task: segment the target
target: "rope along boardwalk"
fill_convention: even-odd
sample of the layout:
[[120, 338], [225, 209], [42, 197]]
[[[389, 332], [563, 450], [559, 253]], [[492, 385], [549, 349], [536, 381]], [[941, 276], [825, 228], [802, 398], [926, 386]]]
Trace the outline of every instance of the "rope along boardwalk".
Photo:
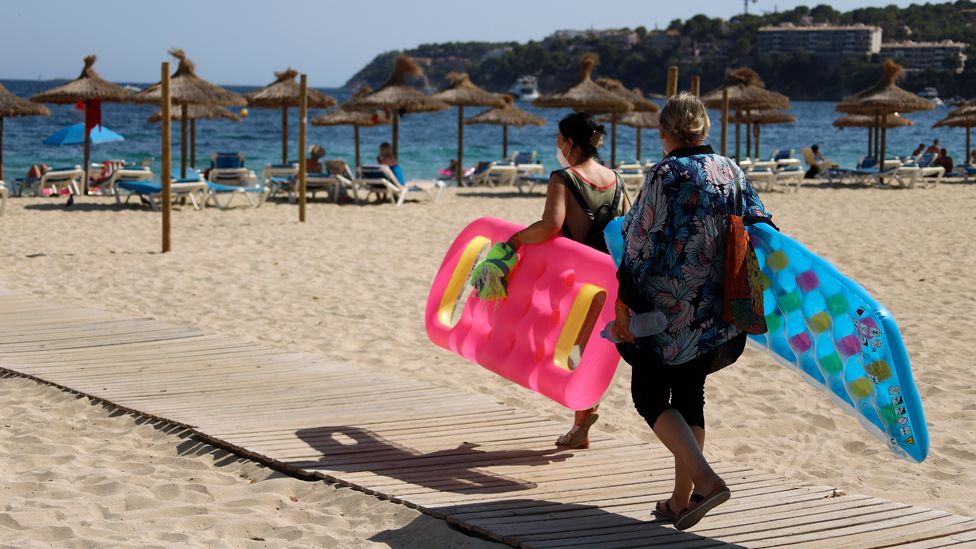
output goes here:
[[734, 498], [689, 532], [679, 532], [649, 516], [654, 501], [670, 494], [672, 457], [660, 447], [596, 436], [594, 450], [561, 451], [550, 446], [563, 425], [502, 406], [489, 397], [456, 393], [433, 385], [330, 361], [313, 355], [287, 352], [158, 321], [97, 311], [0, 291], [0, 368], [37, 379], [137, 412], [188, 427], [209, 441], [297, 475], [321, 477], [412, 507], [494, 540], [523, 547], [638, 547], [659, 545], [697, 547], [735, 544], [747, 547], [939, 547], [976, 544], [976, 519], [860, 495], [840, 495], [830, 487], [814, 486], [724, 463], [716, 465], [734, 492]]

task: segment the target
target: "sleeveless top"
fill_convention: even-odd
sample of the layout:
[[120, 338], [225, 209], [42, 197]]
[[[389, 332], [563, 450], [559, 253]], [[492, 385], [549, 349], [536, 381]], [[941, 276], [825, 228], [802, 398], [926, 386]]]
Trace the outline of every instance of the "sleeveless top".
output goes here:
[[[576, 197], [580, 197], [585, 201], [591, 212], [596, 212], [602, 205], [607, 205], [619, 211], [622, 200], [622, 193], [616, 204], [612, 204], [618, 186], [623, 184], [619, 174], [614, 171], [615, 179], [613, 183], [603, 187], [599, 187], [589, 182], [571, 168], [566, 168], [552, 172], [560, 175], [569, 193], [569, 201], [576, 204], [581, 211], [585, 209]], [[582, 234], [574, 234], [569, 227], [568, 216], [564, 221], [561, 232], [564, 236], [583, 243], [587, 238], [592, 221], [587, 221], [587, 230]]]

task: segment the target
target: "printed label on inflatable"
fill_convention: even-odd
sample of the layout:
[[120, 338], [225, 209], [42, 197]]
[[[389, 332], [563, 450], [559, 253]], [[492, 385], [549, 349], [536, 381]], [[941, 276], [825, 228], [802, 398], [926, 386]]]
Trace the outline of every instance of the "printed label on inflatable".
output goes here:
[[[611, 382], [620, 358], [613, 344], [599, 336], [599, 330], [613, 318], [617, 284], [615, 267], [609, 256], [567, 238], [557, 237], [541, 244], [523, 245], [518, 250], [519, 261], [509, 277], [508, 296], [502, 300], [482, 301], [473, 292], [462, 302], [470, 274], [480, 255], [495, 242], [505, 241], [524, 226], [493, 218], [480, 218], [466, 227], [450, 247], [436, 275], [426, 303], [425, 322], [428, 336], [432, 342], [571, 409], [579, 410], [591, 407], [602, 397]], [[581, 342], [585, 342], [578, 362], [571, 359], [571, 352]]]

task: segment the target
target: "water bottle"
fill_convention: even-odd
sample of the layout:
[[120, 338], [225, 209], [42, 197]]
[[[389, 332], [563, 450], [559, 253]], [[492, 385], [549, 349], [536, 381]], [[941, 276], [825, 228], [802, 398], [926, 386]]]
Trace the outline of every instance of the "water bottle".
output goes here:
[[[658, 311], [650, 311], [648, 312], [631, 316], [628, 326], [630, 333], [636, 337], [644, 337], [658, 334], [662, 332], [667, 328], [668, 322], [666, 316], [662, 313]], [[601, 332], [600, 336], [614, 343], [619, 343], [619, 340], [615, 339], [612, 333], [612, 326], [615, 321], [609, 321]]]

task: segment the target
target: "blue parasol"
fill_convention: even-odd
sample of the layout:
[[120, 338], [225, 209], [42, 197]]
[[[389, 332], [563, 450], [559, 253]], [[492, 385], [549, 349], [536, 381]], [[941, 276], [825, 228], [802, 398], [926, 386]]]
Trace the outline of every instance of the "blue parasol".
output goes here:
[[[43, 143], [49, 145], [80, 145], [84, 144], [84, 123], [80, 122], [63, 128], [59, 130], [44, 140]], [[95, 126], [90, 133], [90, 143], [95, 144], [125, 140], [123, 136], [102, 126]]]

